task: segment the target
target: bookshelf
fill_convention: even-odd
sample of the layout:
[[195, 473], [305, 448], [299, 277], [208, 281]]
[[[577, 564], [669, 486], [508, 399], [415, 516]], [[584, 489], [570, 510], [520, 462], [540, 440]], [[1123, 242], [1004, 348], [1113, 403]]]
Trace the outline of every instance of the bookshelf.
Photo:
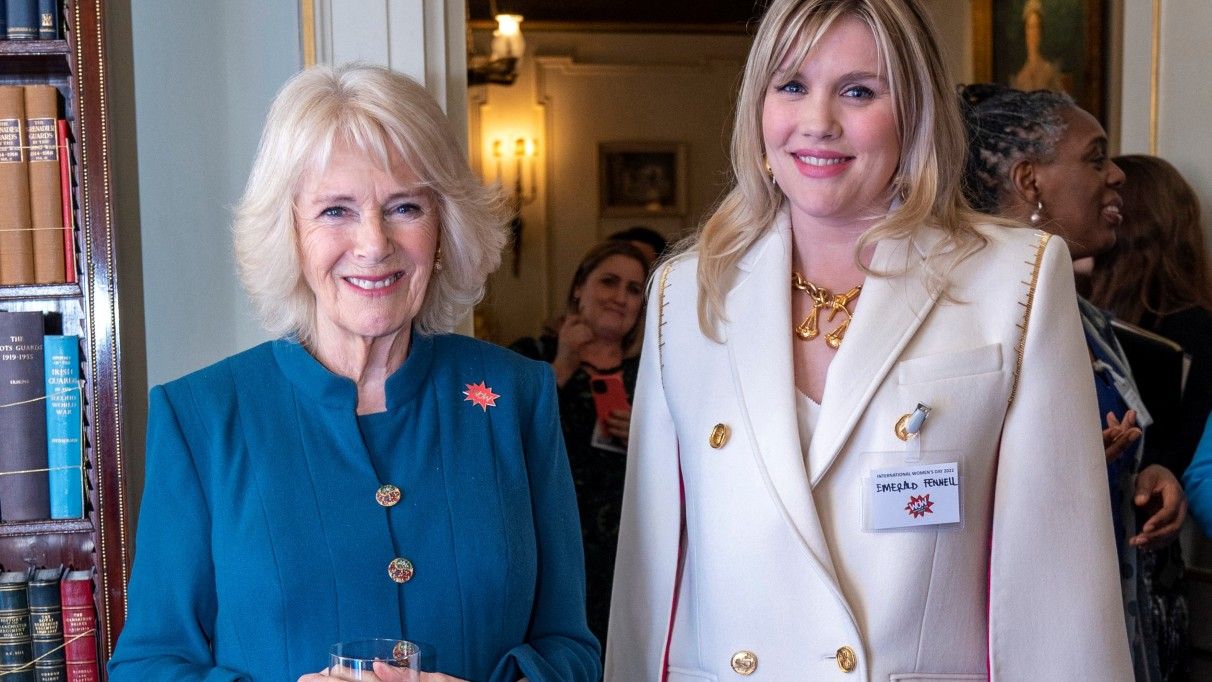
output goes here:
[[70, 565], [77, 569], [94, 567], [100, 669], [103, 673], [125, 619], [131, 541], [127, 520], [123, 439], [123, 387], [119, 367], [117, 260], [116, 247], [118, 227], [114, 220], [110, 126], [108, 118], [106, 45], [103, 0], [64, 0], [61, 24], [65, 39], [53, 40], [0, 41], [0, 84], [51, 83], [63, 94], [69, 126], [77, 284], [0, 286], [0, 310], [41, 310], [60, 314], [64, 333], [81, 337], [80, 356], [84, 381], [82, 392], [86, 470], [85, 515], [83, 519], [0, 522], [0, 562], [10, 571], [29, 566]]

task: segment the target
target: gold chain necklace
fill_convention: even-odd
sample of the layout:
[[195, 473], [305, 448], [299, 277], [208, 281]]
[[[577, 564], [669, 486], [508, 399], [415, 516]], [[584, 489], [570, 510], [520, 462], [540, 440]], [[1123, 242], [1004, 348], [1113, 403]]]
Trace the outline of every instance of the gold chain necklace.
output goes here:
[[835, 329], [825, 334], [826, 345], [835, 350], [839, 348], [850, 323], [854, 315], [848, 307], [861, 293], [862, 285], [856, 286], [844, 293], [835, 294], [806, 280], [801, 274], [792, 271], [792, 286], [794, 290], [806, 292], [810, 297], [812, 308], [803, 322], [793, 326], [793, 332], [800, 340], [812, 340], [819, 335], [819, 318], [822, 310], [828, 310], [827, 322], [832, 322], [839, 312], [846, 316]]

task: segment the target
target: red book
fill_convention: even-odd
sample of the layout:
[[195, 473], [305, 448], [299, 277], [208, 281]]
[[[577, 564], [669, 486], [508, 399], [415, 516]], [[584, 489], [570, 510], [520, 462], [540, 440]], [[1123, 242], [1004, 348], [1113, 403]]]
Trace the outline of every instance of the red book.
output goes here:
[[96, 615], [93, 593], [92, 570], [69, 571], [63, 578], [61, 584], [61, 594], [67, 682], [100, 682], [98, 665]]
[[57, 142], [59, 155], [63, 229], [65, 268], [66, 282], [73, 283], [77, 281], [75, 262], [74, 225], [72, 206], [72, 193], [70, 163], [70, 151], [68, 145], [68, 124], [67, 120], [59, 119], [57, 123]]

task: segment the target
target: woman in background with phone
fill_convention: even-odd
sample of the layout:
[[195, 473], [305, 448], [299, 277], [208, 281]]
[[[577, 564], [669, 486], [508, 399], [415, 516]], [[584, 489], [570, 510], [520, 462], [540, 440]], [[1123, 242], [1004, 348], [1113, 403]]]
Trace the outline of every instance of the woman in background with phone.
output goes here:
[[608, 617], [631, 416], [630, 404], [635, 388], [639, 359], [626, 353], [639, 333], [644, 290], [649, 264], [641, 251], [626, 241], [607, 241], [590, 249], [577, 267], [567, 295], [567, 311], [556, 335], [522, 338], [510, 347], [523, 355], [550, 363], [555, 371], [562, 425], [576, 489], [586, 558], [588, 615], [591, 630], [604, 642]]

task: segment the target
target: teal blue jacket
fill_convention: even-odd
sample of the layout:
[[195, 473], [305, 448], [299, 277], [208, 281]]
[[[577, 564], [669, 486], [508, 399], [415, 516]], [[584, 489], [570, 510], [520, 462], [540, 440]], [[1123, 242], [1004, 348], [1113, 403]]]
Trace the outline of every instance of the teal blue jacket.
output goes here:
[[[414, 335], [408, 359], [387, 381], [387, 409], [408, 411], [399, 457], [423, 458], [416, 480], [399, 481], [404, 501], [392, 507], [379, 506], [374, 495], [380, 484], [358, 428], [355, 383], [330, 373], [297, 343], [285, 339], [266, 343], [151, 391], [146, 478], [129, 593], [129, 615], [109, 666], [110, 680], [290, 680], [325, 668], [331, 644], [359, 638], [401, 637], [422, 645], [422, 668], [473, 681], [590, 682], [600, 677], [600, 648], [585, 624], [583, 563], [578, 517], [550, 368], [489, 344], [456, 335]], [[399, 555], [413, 561], [416, 577], [400, 585], [388, 577], [387, 565]], [[466, 393], [477, 383], [488, 387], [497, 398], [472, 403]]]
[[1190, 513], [1206, 536], [1212, 536], [1212, 418], [1210, 418], [1190, 464], [1181, 479], [1188, 497]]

